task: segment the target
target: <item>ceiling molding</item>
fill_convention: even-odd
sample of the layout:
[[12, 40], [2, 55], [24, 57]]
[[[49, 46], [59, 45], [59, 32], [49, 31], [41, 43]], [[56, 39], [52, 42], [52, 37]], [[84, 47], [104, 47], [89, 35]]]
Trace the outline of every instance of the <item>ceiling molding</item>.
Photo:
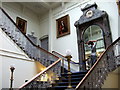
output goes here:
[[44, 8], [45, 8], [49, 10], [51, 7], [47, 2], [42, 2], [38, 4], [42, 5]]

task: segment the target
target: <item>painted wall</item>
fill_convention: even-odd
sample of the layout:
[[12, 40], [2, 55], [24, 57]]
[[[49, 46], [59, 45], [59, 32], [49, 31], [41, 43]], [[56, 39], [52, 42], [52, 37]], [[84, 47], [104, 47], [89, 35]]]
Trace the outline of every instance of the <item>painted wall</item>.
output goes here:
[[45, 35], [49, 35], [49, 29], [50, 31], [49, 26], [49, 11], [48, 14], [44, 15], [40, 20], [40, 26], [39, 24], [40, 31], [39, 35], [40, 33], [40, 37], [43, 37]]
[[16, 17], [21, 17], [21, 18], [26, 20], [27, 22], [27, 32], [25, 33], [30, 34], [31, 34], [31, 33], [33, 30], [35, 34], [33, 35], [39, 38], [38, 39], [41, 37], [40, 34], [40, 27], [39, 23], [40, 25], [39, 18], [37, 15], [38, 14], [36, 14], [26, 7], [23, 7], [22, 5], [15, 3], [2, 3], [2, 6], [4, 10], [9, 14], [7, 15], [11, 15], [10, 16], [14, 21], [15, 23], [16, 21]]
[[[118, 17], [118, 32], [119, 30], [118, 35], [120, 38], [120, 14]], [[120, 55], [120, 48], [118, 48], [118, 51]], [[120, 47], [120, 46], [119, 45], [119, 47]]]
[[[53, 28], [51, 32], [52, 32], [51, 38], [52, 36], [52, 42], [51, 40], [52, 44], [52, 50], [56, 51], [64, 55], [66, 55], [66, 50], [69, 49], [71, 50], [73, 58], [73, 60], [77, 62], [78, 60], [78, 55], [77, 44], [77, 40], [76, 29], [74, 25], [75, 21], [79, 19], [80, 15], [82, 15], [82, 12], [80, 12], [80, 8], [78, 7], [77, 7], [73, 9], [69, 9], [72, 7], [68, 8], [65, 12], [65, 9], [62, 9], [61, 7], [59, 8], [58, 8], [54, 10], [53, 9], [52, 15], [53, 13], [52, 17], [53, 15], [52, 20], [52, 27], [53, 25], [52, 29]], [[59, 38], [57, 38], [56, 34], [57, 36], [56, 23], [56, 19], [57, 19], [63, 16], [67, 15], [68, 14], [69, 14], [70, 20], [70, 34]], [[67, 7], [68, 6], [64, 7], [67, 8]]]
[[[105, 1], [103, 0], [101, 1], [94, 0], [89, 3], [92, 3], [96, 2], [97, 6], [98, 4], [98, 9], [102, 10], [107, 12], [109, 18], [111, 33], [112, 33], [112, 37], [113, 41], [117, 39], [118, 37], [118, 9], [117, 5], [116, 0], [110, 0], [112, 1], [107, 0]], [[113, 12], [114, 12], [114, 13], [113, 14]]]
[[13, 65], [14, 65], [15, 69], [14, 74], [14, 79], [13, 86], [14, 88], [18, 88], [20, 86], [24, 83], [25, 83], [26, 78], [28, 80], [32, 78], [34, 76], [39, 72], [41, 71], [40, 66], [41, 68], [40, 64], [37, 63], [30, 59], [16, 44], [1, 30], [1, 27], [0, 29], [0, 44], [1, 42], [0, 47], [0, 84], [1, 82], [0, 86], [0, 90], [2, 88], [9, 88], [10, 84], [10, 66]]
[[0, 90], [2, 87], [2, 56], [0, 56]]

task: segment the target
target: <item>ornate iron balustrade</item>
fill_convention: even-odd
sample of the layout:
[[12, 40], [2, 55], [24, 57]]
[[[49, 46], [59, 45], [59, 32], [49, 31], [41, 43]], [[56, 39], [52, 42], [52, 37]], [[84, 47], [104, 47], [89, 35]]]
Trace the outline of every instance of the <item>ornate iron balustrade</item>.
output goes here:
[[[64, 57], [66, 56], [64, 56], [59, 53], [55, 51], [52, 51], [52, 53], [60, 58], [61, 58], [65, 61], [67, 61], [67, 58]], [[72, 59], [70, 63], [75, 64], [80, 64], [74, 61]]]
[[116, 66], [120, 66], [117, 64], [120, 64], [120, 48], [119, 50], [120, 46], [120, 37], [110, 45], [99, 58], [96, 62], [88, 72], [85, 76], [80, 82], [77, 86], [76, 89], [77, 90], [81, 89], [80, 88], [84, 89], [91, 88], [91, 89], [94, 88], [101, 88], [104, 83], [104, 79], [105, 81], [107, 74], [108, 76], [108, 73], [116, 69], [118, 67]]
[[47, 51], [36, 45], [22, 32], [21, 31], [15, 23], [5, 11], [1, 8], [0, 9], [0, 28], [14, 41], [27, 55], [32, 59], [34, 59], [38, 61], [42, 64], [47, 67], [47, 66], [51, 65], [54, 61], [58, 60], [59, 57], [58, 57]]
[[49, 66], [44, 70], [38, 74], [30, 80], [24, 84], [20, 87], [18, 88], [21, 89], [29, 89], [34, 88], [35, 89], [40, 88], [38, 89], [43, 88], [49, 88], [53, 86], [51, 85], [55, 82], [54, 81], [58, 79], [59, 76], [60, 78], [61, 74], [61, 60], [63, 59], [58, 59], [58, 60]]
[[[62, 73], [65, 73], [64, 69], [64, 67], [67, 71], [68, 67], [68, 66], [65, 68], [65, 62], [67, 66], [67, 61], [68, 63], [67, 58], [64, 58], [66, 57], [61, 54], [55, 51], [52, 51], [52, 53], [60, 58], [62, 58], [62, 63], [61, 61], [62, 65], [63, 69], [62, 67]], [[79, 65], [81, 64], [74, 62], [76, 61], [71, 60], [70, 63], [71, 64]]]

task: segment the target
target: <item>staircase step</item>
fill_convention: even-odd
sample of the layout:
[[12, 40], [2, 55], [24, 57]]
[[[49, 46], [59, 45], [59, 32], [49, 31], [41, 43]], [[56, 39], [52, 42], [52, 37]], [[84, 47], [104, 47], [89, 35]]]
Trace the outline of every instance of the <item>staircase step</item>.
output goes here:
[[[80, 78], [71, 78], [72, 83], [74, 81], [78, 81], [82, 80], [83, 77], [78, 77]], [[63, 79], [62, 82], [67, 82], [69, 80], [67, 79]]]
[[[56, 86], [53, 88], [58, 89], [64, 90], [62, 89], [67, 89], [68, 85], [66, 86]], [[72, 85], [72, 88], [75, 88], [76, 86], [77, 85]]]
[[[65, 86], [69, 84], [69, 82], [59, 82], [57, 86], [64, 86], [65, 84]], [[81, 81], [74, 81], [76, 82], [71, 82], [72, 85], [76, 85]]]
[[[86, 75], [84, 74], [75, 74], [77, 75], [73, 74], [72, 73], [71, 78], [73, 78], [84, 77]], [[65, 76], [61, 76], [65, 78], [66, 78], [70, 77], [67, 75]]]
[[[75, 72], [71, 74], [73, 75], [82, 74], [86, 74], [88, 72], [86, 71], [83, 71], [79, 72]], [[67, 73], [63, 74], [60, 75], [64, 76], [67, 76], [69, 74]]]

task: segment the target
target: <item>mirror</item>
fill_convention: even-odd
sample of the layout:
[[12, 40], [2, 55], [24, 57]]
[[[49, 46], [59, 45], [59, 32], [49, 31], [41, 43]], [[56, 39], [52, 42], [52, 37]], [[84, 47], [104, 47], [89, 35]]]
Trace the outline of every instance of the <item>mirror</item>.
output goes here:
[[[92, 25], [88, 27], [85, 31], [83, 35], [84, 39], [84, 43], [85, 55], [85, 60], [87, 60], [91, 58], [91, 54], [93, 53], [93, 47], [95, 47], [96, 50], [94, 52], [96, 52], [96, 58], [100, 56], [100, 55], [105, 49], [105, 47], [103, 37], [103, 32], [101, 28], [99, 26], [95, 25]], [[93, 43], [93, 45], [89, 44], [89, 41], [92, 41]]]

